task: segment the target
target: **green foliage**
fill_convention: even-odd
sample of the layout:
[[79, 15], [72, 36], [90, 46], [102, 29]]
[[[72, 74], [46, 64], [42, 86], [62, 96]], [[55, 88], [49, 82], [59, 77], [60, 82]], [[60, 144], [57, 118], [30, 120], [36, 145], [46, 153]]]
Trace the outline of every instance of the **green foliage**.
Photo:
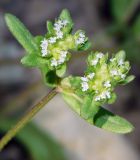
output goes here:
[[85, 97], [84, 102], [82, 98], [77, 95], [68, 92], [66, 93], [67, 92], [63, 93], [63, 97], [64, 99], [72, 109], [73, 110], [80, 116], [86, 120], [86, 121], [92, 125], [96, 125], [95, 126], [103, 129], [109, 131], [116, 133], [120, 133], [123, 134], [131, 132], [134, 128], [130, 123], [121, 117], [117, 115], [115, 115], [109, 111], [103, 108], [98, 106], [98, 107], [94, 105], [89, 98], [90, 97]]
[[26, 66], [31, 67], [41, 66], [45, 64], [47, 64], [46, 60], [41, 58], [42, 57], [37, 56], [37, 54], [36, 54], [32, 53], [34, 54], [29, 54], [25, 56], [21, 59], [21, 63]]
[[62, 77], [66, 71], [66, 64], [63, 64], [61, 67], [56, 70], [56, 75], [60, 77]]
[[[109, 111], [105, 109], [100, 106], [101, 103], [94, 100], [92, 95], [90, 94], [85, 95], [78, 92], [77, 93], [77, 88], [74, 87], [79, 87], [79, 81], [80, 83], [79, 77], [73, 78], [75, 77], [70, 76], [61, 81], [62, 90], [62, 94], [64, 99], [68, 104], [75, 112], [89, 123], [96, 126], [97, 127], [113, 132], [118, 133], [126, 133], [130, 132], [135, 128], [130, 123], [121, 117], [120, 117], [117, 115], [115, 115]], [[113, 95], [113, 99], [116, 99], [116, 95], [114, 93]], [[110, 104], [112, 100], [113, 102], [115, 101], [111, 99], [110, 102]]]
[[34, 39], [30, 32], [28, 30], [21, 21], [11, 14], [6, 14], [5, 17], [6, 23], [8, 27], [11, 32], [16, 38], [22, 46], [23, 46], [27, 53], [32, 53], [37, 51], [38, 49], [38, 47], [34, 41]]

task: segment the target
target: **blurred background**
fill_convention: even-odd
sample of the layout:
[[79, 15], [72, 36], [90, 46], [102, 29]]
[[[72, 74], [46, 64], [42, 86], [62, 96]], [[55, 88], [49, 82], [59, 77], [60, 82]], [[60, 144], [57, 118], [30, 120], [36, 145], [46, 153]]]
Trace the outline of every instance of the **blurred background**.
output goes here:
[[[139, 92], [140, 88], [140, 6], [140, 0], [0, 0], [0, 138], [27, 110], [50, 90], [43, 85], [40, 73], [37, 69], [26, 68], [20, 64], [20, 58], [25, 54], [23, 49], [17, 42], [10, 33], [7, 28], [4, 21], [4, 14], [8, 12], [17, 16], [29, 29], [33, 35], [42, 35], [46, 33], [46, 20], [52, 20], [58, 16], [62, 9], [65, 8], [69, 9], [75, 25], [74, 31], [79, 28], [84, 29], [92, 42], [92, 50], [113, 53], [121, 49], [125, 50], [128, 58], [132, 65], [131, 74], [135, 74], [136, 78], [133, 82], [124, 87], [118, 87], [116, 90], [118, 97], [116, 103], [107, 107], [115, 113], [124, 117], [134, 124], [135, 128], [134, 132], [124, 135], [113, 134], [89, 125], [70, 110], [68, 106], [63, 101], [60, 95], [58, 95], [41, 111], [6, 147], [0, 154], [0, 160], [119, 160], [140, 160], [140, 124], [140, 96]], [[83, 53], [73, 53], [73, 56], [69, 64], [68, 74], [82, 75], [85, 68], [85, 60], [87, 56], [87, 52]]]

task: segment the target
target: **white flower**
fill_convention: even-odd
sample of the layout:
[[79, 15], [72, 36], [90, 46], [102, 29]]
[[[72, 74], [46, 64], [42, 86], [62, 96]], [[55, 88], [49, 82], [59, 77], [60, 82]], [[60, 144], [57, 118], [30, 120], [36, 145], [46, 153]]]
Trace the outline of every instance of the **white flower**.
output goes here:
[[96, 60], [92, 60], [91, 63], [91, 64], [95, 66], [96, 64], [97, 66], [98, 60], [99, 59], [94, 59]]
[[116, 70], [111, 70], [110, 72], [112, 76], [117, 76], [118, 75], [118, 71]]
[[45, 39], [41, 41], [41, 45], [39, 46], [41, 46], [41, 50], [42, 56], [43, 57], [47, 56], [48, 52], [47, 49], [48, 45], [48, 41]]
[[101, 100], [100, 96], [96, 96], [98, 97], [95, 97], [95, 101], [100, 101]]
[[57, 33], [56, 31], [57, 39], [62, 39], [63, 37], [63, 32], [59, 31]]
[[89, 87], [87, 82], [83, 82], [81, 83], [82, 87], [82, 91], [86, 91], [90, 88]]
[[48, 53], [46, 49], [42, 49], [41, 52], [42, 53], [42, 57], [44, 57], [48, 55]]
[[104, 81], [104, 85], [106, 88], [111, 87], [111, 85], [110, 81], [106, 81], [105, 83]]
[[82, 44], [85, 42], [85, 37], [84, 33], [80, 32], [82, 33], [79, 33], [79, 37], [76, 41], [76, 43], [77, 45]]
[[95, 56], [100, 59], [101, 58], [102, 58], [104, 54], [103, 53], [99, 53]]
[[107, 98], [110, 99], [111, 97], [111, 95], [109, 91], [106, 91], [105, 93]]
[[47, 49], [48, 45], [48, 41], [45, 39], [41, 41], [41, 48], [43, 49]]
[[85, 38], [85, 37], [84, 33], [80, 32], [82, 33], [79, 33], [79, 37], [81, 38]]
[[62, 20], [62, 23], [60, 23], [64, 26], [65, 26], [69, 23], [68, 22], [67, 20]]
[[104, 91], [106, 92], [102, 92], [100, 96], [101, 99], [104, 99], [109, 98], [107, 99], [111, 98], [111, 95], [109, 91]]
[[52, 44], [56, 42], [56, 37], [50, 37], [49, 39], [49, 43], [51, 43]]
[[68, 52], [69, 51], [61, 51], [60, 53], [61, 57], [65, 57], [64, 58], [67, 56]]
[[54, 25], [54, 30], [58, 32], [59, 31], [61, 30], [62, 26], [60, 23], [56, 22]]
[[81, 77], [81, 80], [85, 82], [88, 82], [88, 78], [86, 77]]
[[119, 67], [120, 66], [124, 64], [124, 62], [121, 58], [118, 63]]
[[104, 92], [103, 93], [102, 92], [100, 96], [101, 98], [102, 99], [106, 99], [106, 93]]
[[95, 73], [90, 73], [87, 77], [90, 79], [92, 79], [95, 75]]
[[64, 57], [60, 57], [60, 59], [58, 61], [59, 64], [61, 64], [65, 62], [65, 58]]
[[126, 76], [125, 74], [124, 74], [122, 74], [120, 75], [123, 80]]
[[51, 62], [51, 66], [57, 66], [58, 64], [58, 63], [56, 59], [52, 59]]
[[81, 37], [76, 40], [76, 44], [83, 44], [85, 40], [85, 39]]

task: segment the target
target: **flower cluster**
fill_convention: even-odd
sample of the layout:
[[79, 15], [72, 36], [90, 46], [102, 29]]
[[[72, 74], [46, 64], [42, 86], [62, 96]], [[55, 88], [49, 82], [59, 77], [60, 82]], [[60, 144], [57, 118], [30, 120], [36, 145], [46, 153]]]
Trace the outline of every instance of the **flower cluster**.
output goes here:
[[[128, 78], [127, 75], [128, 71], [130, 70], [130, 66], [128, 61], [125, 61], [125, 53], [124, 51], [120, 51], [114, 56], [110, 59], [108, 58], [108, 54], [105, 54], [97, 52], [94, 54], [93, 52], [88, 58], [88, 68], [86, 72], [84, 77], [81, 77], [81, 89], [83, 93], [91, 94], [92, 93], [94, 100], [94, 101], [99, 102], [103, 102], [103, 103], [107, 102], [110, 103], [114, 102], [116, 96], [114, 92], [113, 92], [115, 87], [119, 84], [128, 83], [128, 79], [130, 79], [130, 75]], [[131, 80], [134, 78], [133, 76]]]
[[51, 22], [51, 33], [47, 33], [47, 34], [40, 42], [40, 46], [41, 54], [42, 58], [47, 58], [45, 59], [49, 61], [49, 68], [53, 69], [58, 68], [62, 65], [67, 61], [69, 60], [70, 56], [69, 50], [79, 50], [88, 40], [88, 39], [85, 35], [85, 33], [81, 30], [77, 31], [74, 35], [71, 34], [72, 26], [72, 22], [67, 19], [63, 18], [60, 16], [55, 22], [53, 25]]

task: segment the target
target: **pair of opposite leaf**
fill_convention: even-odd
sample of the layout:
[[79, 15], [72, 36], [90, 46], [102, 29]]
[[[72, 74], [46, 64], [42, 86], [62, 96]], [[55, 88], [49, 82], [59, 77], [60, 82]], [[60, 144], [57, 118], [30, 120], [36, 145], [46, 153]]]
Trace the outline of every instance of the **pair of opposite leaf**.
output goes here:
[[48, 33], [43, 36], [39, 36], [33, 37], [29, 31], [25, 27], [16, 17], [10, 14], [6, 14], [6, 23], [10, 30], [19, 42], [25, 49], [27, 53], [21, 60], [22, 64], [31, 67], [37, 67], [41, 70], [44, 80], [46, 84], [52, 87], [57, 87], [61, 90], [64, 100], [70, 105], [72, 109], [88, 122], [96, 126], [113, 132], [120, 133], [127, 133], [133, 130], [133, 126], [129, 122], [122, 118], [101, 107], [101, 105], [114, 103], [116, 96], [114, 92], [115, 87], [120, 84], [126, 84], [133, 80], [135, 76], [127, 76], [130, 69], [130, 65], [128, 61], [125, 61], [125, 52], [121, 51], [114, 55], [109, 60], [108, 54], [104, 54], [99, 52], [93, 52], [88, 56], [87, 61], [87, 69], [83, 77], [70, 76], [65, 78], [61, 78], [65, 74], [66, 68], [66, 64], [69, 60], [71, 56], [71, 51], [81, 51], [86, 50], [90, 47], [90, 43], [87, 38], [84, 31], [80, 30], [73, 34], [72, 31], [73, 27], [73, 23], [70, 14], [65, 8], [61, 13], [58, 19], [57, 18], [54, 23], [48, 21], [47, 24]]

